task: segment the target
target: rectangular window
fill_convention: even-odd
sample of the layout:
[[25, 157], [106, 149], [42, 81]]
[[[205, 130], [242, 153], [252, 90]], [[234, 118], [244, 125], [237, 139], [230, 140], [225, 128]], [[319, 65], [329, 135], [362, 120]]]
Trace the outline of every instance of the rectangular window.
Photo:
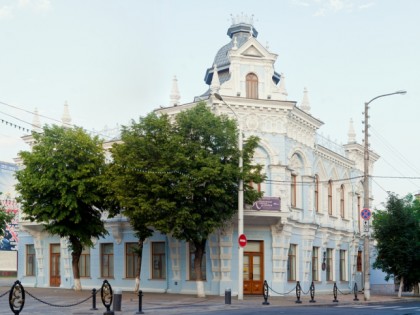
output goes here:
[[345, 218], [345, 192], [344, 185], [341, 185], [340, 188], [340, 214], [342, 218]]
[[36, 264], [35, 255], [35, 249], [33, 244], [28, 244], [30, 245], [26, 245], [26, 276], [35, 276], [35, 268]]
[[138, 243], [126, 243], [125, 246], [125, 253], [126, 273], [126, 278], [135, 278], [136, 276], [136, 271], [138, 267], [139, 260], [138, 255], [136, 251], [138, 248]]
[[101, 277], [104, 278], [114, 277], [114, 257], [113, 244], [111, 243], [103, 243], [105, 244], [101, 244]]
[[291, 205], [292, 207], [296, 207], [297, 205], [297, 176], [293, 174], [291, 176]]
[[331, 179], [328, 183], [328, 214], [331, 215], [332, 215], [332, 203], [333, 199], [332, 192], [333, 194], [332, 187], [332, 182]]
[[362, 251], [358, 251], [357, 260], [357, 272], [362, 272]]
[[[194, 268], [195, 248], [194, 244], [190, 243], [189, 244], [189, 280], [195, 280], [196, 278], [195, 270]], [[206, 280], [206, 253], [204, 252], [203, 254], [201, 270], [202, 274], [202, 280]]]
[[318, 212], [319, 212], [319, 179], [318, 175], [315, 175], [315, 183], [314, 192], [315, 198], [314, 203], [315, 211]]
[[288, 255], [288, 263], [287, 267], [288, 275], [287, 280], [290, 281], [296, 281], [296, 255], [297, 245], [293, 244], [290, 244]]
[[84, 248], [82, 251], [79, 261], [79, 269], [80, 277], [90, 277], [90, 248]]
[[166, 277], [166, 263], [165, 246], [165, 242], [153, 242], [152, 245], [152, 279], [165, 279]]
[[357, 195], [357, 203], [358, 217], [358, 221], [359, 233], [361, 233], [361, 196], [359, 195]]
[[340, 281], [347, 281], [346, 264], [346, 250], [340, 250]]
[[333, 281], [333, 249], [328, 248], [327, 250], [326, 257], [326, 277], [327, 281]]
[[312, 281], [319, 281], [319, 247], [313, 247], [312, 256]]

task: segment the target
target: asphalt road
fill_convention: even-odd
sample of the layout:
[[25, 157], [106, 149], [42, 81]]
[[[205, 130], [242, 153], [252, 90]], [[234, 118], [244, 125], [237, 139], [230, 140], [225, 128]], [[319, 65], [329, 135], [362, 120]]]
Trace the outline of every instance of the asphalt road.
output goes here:
[[420, 315], [420, 302], [407, 302], [403, 303], [388, 303], [380, 305], [348, 305], [326, 306], [318, 306], [312, 307], [313, 306], [276, 307], [278, 306], [250, 309], [222, 310], [215, 312], [200, 312], [199, 315], [267, 315], [282, 314], [305, 315], [326, 315], [330, 314], [351, 315], [416, 315]]

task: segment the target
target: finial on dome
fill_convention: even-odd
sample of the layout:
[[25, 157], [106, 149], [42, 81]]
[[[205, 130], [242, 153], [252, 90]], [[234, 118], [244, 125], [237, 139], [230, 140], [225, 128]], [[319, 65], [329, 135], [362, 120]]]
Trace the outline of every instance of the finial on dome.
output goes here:
[[304, 89], [304, 93], [300, 108], [304, 111], [309, 113], [311, 108], [310, 105], [308, 97], [308, 92], [306, 86]]
[[348, 139], [348, 143], [356, 143], [356, 135], [353, 124], [353, 120], [351, 117], [349, 124]]
[[71, 117], [69, 111], [69, 107], [67, 101], [65, 101], [63, 113], [62, 118], [62, 125], [65, 127], [71, 127]]
[[179, 92], [178, 85], [178, 81], [176, 76], [174, 76], [172, 84], [172, 87], [170, 97], [170, 106], [175, 106], [179, 105], [179, 101], [181, 97]]
[[220, 81], [218, 75], [217, 65], [215, 64], [214, 63], [213, 70], [213, 75], [210, 87], [212, 94], [217, 93], [220, 89]]
[[39, 109], [35, 108], [34, 113], [34, 115], [32, 123], [32, 127], [35, 132], [40, 132], [41, 130], [41, 126], [40, 119], [39, 115], [38, 110]]
[[279, 89], [282, 96], [282, 100], [287, 100], [288, 93], [287, 92], [285, 84], [285, 77], [283, 73], [281, 73], [280, 78], [280, 80]]

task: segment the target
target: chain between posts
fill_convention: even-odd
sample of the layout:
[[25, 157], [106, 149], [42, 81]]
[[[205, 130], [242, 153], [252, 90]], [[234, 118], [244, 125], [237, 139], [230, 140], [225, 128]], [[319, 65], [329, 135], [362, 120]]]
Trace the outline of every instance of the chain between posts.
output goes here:
[[59, 307], [63, 308], [75, 306], [79, 305], [86, 302], [87, 301], [92, 298], [92, 295], [85, 299], [75, 303], [63, 305], [59, 304], [54, 304], [43, 300], [35, 296], [28, 291], [26, 291], [27, 294], [34, 299], [39, 302], [47, 305], [53, 307]]
[[0, 298], [1, 298], [7, 295], [8, 293], [9, 295], [10, 290], [7, 291], [2, 294], [0, 294]]

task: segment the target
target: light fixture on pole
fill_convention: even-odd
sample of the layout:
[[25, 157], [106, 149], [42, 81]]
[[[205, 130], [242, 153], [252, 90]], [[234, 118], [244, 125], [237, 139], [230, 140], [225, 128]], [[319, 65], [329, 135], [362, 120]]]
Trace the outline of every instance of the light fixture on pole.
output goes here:
[[[239, 169], [241, 174], [243, 170], [243, 149], [242, 126], [240, 120], [237, 114], [230, 105], [225, 102], [220, 94], [214, 93], [215, 98], [220, 101], [230, 109], [236, 118], [238, 126], [238, 147], [240, 151], [239, 162]], [[238, 187], [238, 237], [242, 235], [244, 231], [244, 214], [243, 209], [244, 201], [243, 180], [240, 175]], [[238, 299], [243, 301], [243, 260], [244, 248], [241, 246], [239, 246], [238, 257]]]
[[[368, 130], [370, 126], [368, 122], [369, 118], [368, 111], [370, 103], [379, 98], [380, 98], [397, 94], [406, 94], [406, 91], [396, 91], [396, 92], [380, 95], [373, 98], [369, 101], [365, 102], [364, 121], [364, 179], [363, 183], [364, 195], [364, 200], [363, 209], [370, 209], [370, 201], [369, 168], [369, 135]], [[364, 230], [365, 234], [364, 239], [364, 300], [369, 302], [370, 298], [370, 268], [369, 237], [369, 220], [365, 220]]]

